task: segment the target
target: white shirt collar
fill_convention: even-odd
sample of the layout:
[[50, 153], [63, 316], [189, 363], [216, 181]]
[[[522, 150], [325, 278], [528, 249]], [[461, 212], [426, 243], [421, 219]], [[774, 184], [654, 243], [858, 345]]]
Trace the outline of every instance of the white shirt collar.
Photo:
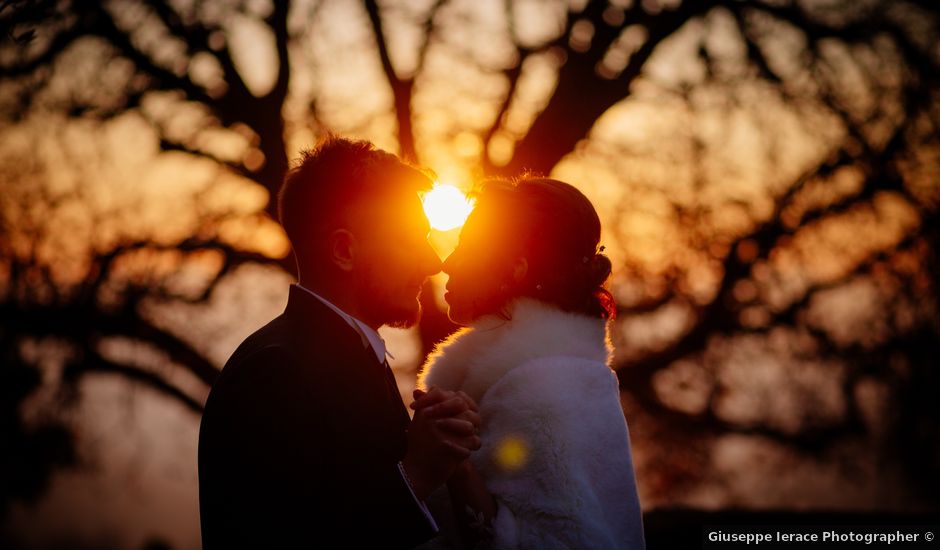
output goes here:
[[326, 299], [298, 283], [294, 285], [304, 290], [319, 300], [345, 320], [351, 327], [355, 329], [360, 336], [364, 347], [371, 347], [379, 362], [383, 364], [386, 354], [394, 360], [394, 356], [388, 352], [384, 341], [376, 330], [359, 320], [346, 313]]

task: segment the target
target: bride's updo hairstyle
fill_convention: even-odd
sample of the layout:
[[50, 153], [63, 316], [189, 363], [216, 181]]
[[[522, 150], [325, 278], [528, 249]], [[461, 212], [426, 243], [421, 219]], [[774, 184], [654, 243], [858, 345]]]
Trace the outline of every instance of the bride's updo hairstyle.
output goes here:
[[508, 298], [527, 296], [555, 305], [563, 310], [605, 319], [613, 319], [616, 309], [614, 299], [605, 286], [611, 272], [612, 263], [599, 246], [601, 227], [599, 218], [591, 202], [574, 186], [558, 180], [528, 176], [513, 180], [486, 180], [475, 193], [476, 207], [488, 209], [499, 227], [501, 240], [493, 246], [504, 247], [510, 255], [527, 258], [528, 268], [524, 279], [508, 289]]

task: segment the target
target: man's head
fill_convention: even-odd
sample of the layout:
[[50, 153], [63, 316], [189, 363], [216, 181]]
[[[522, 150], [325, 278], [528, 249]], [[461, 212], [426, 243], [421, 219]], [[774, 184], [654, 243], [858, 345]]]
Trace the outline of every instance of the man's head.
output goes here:
[[278, 197], [280, 220], [292, 244], [301, 282], [312, 289], [345, 296], [355, 301], [358, 316], [373, 327], [383, 324], [403, 326], [415, 323], [420, 311], [417, 296], [424, 279], [440, 271], [441, 261], [426, 240], [429, 229], [418, 193], [431, 187], [432, 182], [425, 173], [365, 141], [354, 141], [330, 136], [303, 154], [300, 163], [289, 171]]

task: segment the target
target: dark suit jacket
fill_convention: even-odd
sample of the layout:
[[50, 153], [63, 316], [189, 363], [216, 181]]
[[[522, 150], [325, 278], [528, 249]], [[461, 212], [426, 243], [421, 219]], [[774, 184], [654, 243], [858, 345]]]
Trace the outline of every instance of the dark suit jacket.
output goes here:
[[227, 362], [209, 394], [200, 428], [198, 466], [201, 529], [204, 549], [247, 547], [268, 548], [310, 548], [339, 545], [372, 548], [412, 547], [435, 535], [396, 466], [404, 455], [409, 417], [393, 379], [355, 330], [335, 312], [301, 288], [291, 286], [286, 311], [246, 339]]

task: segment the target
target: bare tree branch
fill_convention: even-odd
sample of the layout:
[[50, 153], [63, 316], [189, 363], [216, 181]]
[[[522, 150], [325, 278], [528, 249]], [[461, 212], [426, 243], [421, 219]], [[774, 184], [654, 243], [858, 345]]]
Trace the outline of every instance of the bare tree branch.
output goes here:
[[73, 381], [83, 375], [95, 373], [105, 373], [118, 375], [126, 379], [143, 383], [147, 387], [165, 395], [184, 406], [194, 413], [201, 414], [204, 409], [204, 404], [190, 396], [179, 388], [171, 384], [162, 377], [152, 372], [133, 366], [112, 361], [92, 350], [85, 349], [83, 361], [71, 363], [67, 366], [63, 376]]
[[[629, 96], [631, 84], [657, 46], [665, 39], [690, 20], [706, 13], [711, 7], [710, 2], [683, 2], [678, 8], [659, 13], [654, 16], [644, 12], [637, 2], [621, 24], [622, 29], [634, 24], [645, 26], [648, 39], [634, 52], [623, 71], [614, 80], [601, 77], [596, 68], [604, 53], [604, 39], [599, 39], [598, 46], [581, 53], [566, 46], [575, 21], [570, 17], [565, 33], [554, 42], [554, 46], [565, 49], [566, 61], [559, 71], [557, 87], [545, 108], [536, 118], [524, 137], [516, 144], [512, 159], [504, 166], [496, 168], [497, 174], [514, 175], [526, 170], [547, 173], [586, 136], [598, 118], [611, 107]], [[600, 3], [589, 3], [581, 19], [589, 19], [595, 30], [606, 28]], [[608, 42], [610, 33], [604, 33]]]
[[405, 79], [399, 78], [392, 63], [389, 53], [384, 29], [379, 7], [376, 0], [363, 0], [371, 24], [384, 74], [393, 94], [394, 109], [398, 126], [399, 153], [405, 158], [413, 161], [417, 160], [417, 153], [413, 134], [411, 105], [412, 93], [414, 82], [413, 78]]

